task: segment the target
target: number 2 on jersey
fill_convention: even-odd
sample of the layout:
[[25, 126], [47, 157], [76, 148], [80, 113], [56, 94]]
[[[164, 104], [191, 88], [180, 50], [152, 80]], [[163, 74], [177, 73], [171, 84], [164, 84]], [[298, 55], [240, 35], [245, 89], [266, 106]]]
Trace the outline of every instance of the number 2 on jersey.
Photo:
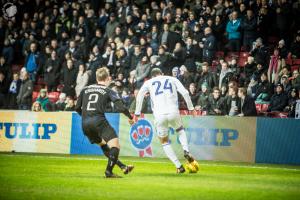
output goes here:
[[97, 109], [95, 108], [94, 108], [90, 105], [96, 103], [98, 101], [99, 95], [97, 94], [90, 94], [88, 98], [89, 101], [87, 105], [87, 111], [94, 111]]
[[169, 79], [166, 79], [164, 83], [164, 86], [161, 90], [161, 85], [162, 85], [160, 81], [155, 81], [151, 84], [154, 86], [156, 85], [157, 86], [156, 88], [155, 95], [158, 95], [163, 93], [165, 89], [166, 90], [170, 90], [170, 93], [173, 93], [172, 86], [170, 82], [169, 84]]

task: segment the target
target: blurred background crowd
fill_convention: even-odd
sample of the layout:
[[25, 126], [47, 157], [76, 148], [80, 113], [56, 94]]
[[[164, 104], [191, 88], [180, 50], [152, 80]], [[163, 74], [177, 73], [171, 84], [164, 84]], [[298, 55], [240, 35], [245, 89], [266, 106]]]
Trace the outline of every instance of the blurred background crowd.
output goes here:
[[[109, 68], [112, 82], [110, 87], [118, 93], [130, 111], [134, 111], [136, 94], [145, 80], [149, 79], [151, 68], [159, 67], [165, 74], [178, 78], [190, 93], [193, 103], [200, 115], [254, 116], [258, 115], [295, 117], [295, 108], [300, 96], [300, 78], [299, 74], [300, 56], [300, 1], [280, 0], [160, 0], [153, 1], [139, 0], [99, 1], [95, 0], [14, 0], [10, 2], [18, 8], [14, 16], [4, 15], [0, 16], [0, 109], [17, 109], [37, 111], [73, 111], [76, 100], [83, 87], [96, 83], [95, 73], [97, 69], [105, 66]], [[143, 106], [143, 113], [151, 113], [151, 103], [147, 96]], [[182, 113], [186, 113], [186, 106], [181, 99], [179, 106]], [[1, 8], [5, 8], [7, 1], [2, 0]], [[113, 113], [113, 106], [107, 109]]]

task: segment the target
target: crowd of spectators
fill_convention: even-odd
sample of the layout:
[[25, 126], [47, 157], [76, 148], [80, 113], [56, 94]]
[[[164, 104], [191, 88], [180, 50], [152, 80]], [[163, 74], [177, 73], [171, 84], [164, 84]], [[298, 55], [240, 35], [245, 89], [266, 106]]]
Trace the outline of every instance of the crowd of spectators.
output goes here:
[[[15, 0], [11, 2], [17, 6], [17, 14], [11, 18], [0, 16], [0, 109], [19, 109], [37, 111], [73, 111], [76, 100], [83, 87], [96, 83], [95, 73], [97, 69], [106, 66], [110, 70], [112, 82], [111, 86], [122, 98], [130, 110], [134, 110], [135, 97], [143, 82], [148, 79], [152, 68], [159, 67], [165, 74], [178, 78], [189, 91], [194, 105], [201, 113], [209, 115], [257, 116], [257, 108], [255, 104], [268, 105], [266, 112], [287, 112], [289, 117], [294, 117], [296, 104], [300, 97], [300, 81], [299, 68], [286, 61], [300, 59], [300, 1], [282, 0], [168, 0], [138, 1], [124, 0], [113, 1], [81, 0]], [[152, 112], [150, 103], [147, 97], [143, 107], [144, 112]], [[52, 92], [58, 92], [58, 98], [53, 102], [47, 95]], [[179, 101], [180, 109], [186, 109], [185, 104]], [[33, 99], [33, 92], [39, 92], [38, 97]]]

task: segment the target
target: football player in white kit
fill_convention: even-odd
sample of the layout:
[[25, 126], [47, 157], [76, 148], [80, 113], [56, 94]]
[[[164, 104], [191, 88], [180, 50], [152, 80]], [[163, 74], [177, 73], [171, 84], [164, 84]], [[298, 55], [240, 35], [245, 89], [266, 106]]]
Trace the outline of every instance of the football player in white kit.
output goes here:
[[177, 169], [177, 173], [184, 173], [185, 169], [184, 168], [177, 157], [172, 147], [169, 142], [168, 133], [169, 127], [174, 128], [179, 135], [179, 140], [181, 144], [184, 151], [184, 156], [190, 164], [196, 165], [198, 169], [198, 162], [193, 158], [189, 152], [188, 144], [186, 134], [183, 126], [178, 107], [178, 92], [182, 95], [184, 99], [187, 104], [188, 108], [192, 112], [195, 117], [196, 113], [188, 92], [184, 87], [179, 80], [173, 77], [169, 76], [164, 76], [159, 68], [154, 68], [151, 72], [152, 78], [146, 81], [141, 88], [138, 93], [136, 101], [136, 106], [135, 115], [139, 116], [141, 111], [143, 99], [145, 94], [149, 92], [151, 100], [152, 107], [157, 133], [165, 153], [169, 159], [173, 162]]

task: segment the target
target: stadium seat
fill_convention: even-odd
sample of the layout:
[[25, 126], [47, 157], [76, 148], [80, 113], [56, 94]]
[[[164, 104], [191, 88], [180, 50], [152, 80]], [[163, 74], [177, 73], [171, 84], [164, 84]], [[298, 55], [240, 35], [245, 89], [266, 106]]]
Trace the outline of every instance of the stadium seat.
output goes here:
[[247, 58], [245, 57], [240, 57], [238, 61], [238, 66], [243, 67], [244, 67], [247, 61]]
[[269, 108], [269, 104], [261, 104], [261, 112], [267, 112], [268, 106]]
[[218, 59], [224, 58], [224, 52], [222, 51], [218, 51], [215, 53], [215, 57]]
[[285, 60], [286, 64], [288, 65], [292, 65], [293, 64], [293, 60], [288, 58], [286, 59]]
[[294, 65], [292, 66], [291, 67], [291, 72], [296, 71], [294, 70], [299, 70], [299, 65]]
[[249, 52], [240, 52], [239, 57], [242, 58], [248, 58], [249, 54]]
[[44, 85], [34, 85], [34, 91], [35, 91], [39, 92], [43, 87], [44, 89]]
[[300, 65], [300, 59], [293, 59], [293, 63], [291, 64], [296, 65]]
[[22, 70], [22, 65], [12, 65], [12, 69], [13, 73], [17, 73], [20, 72], [21, 68]]
[[35, 102], [39, 95], [39, 92], [35, 91], [32, 93], [32, 102]]

